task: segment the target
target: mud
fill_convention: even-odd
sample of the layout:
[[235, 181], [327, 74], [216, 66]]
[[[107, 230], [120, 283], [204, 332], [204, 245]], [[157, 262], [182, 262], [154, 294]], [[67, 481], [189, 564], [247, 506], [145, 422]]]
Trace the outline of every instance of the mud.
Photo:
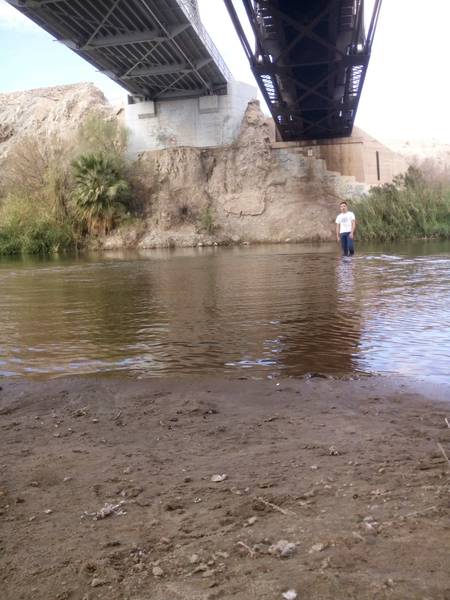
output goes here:
[[296, 380], [141, 380], [83, 377], [48, 381], [3, 381], [0, 395], [0, 594], [1, 600], [126, 600], [280, 599], [290, 589], [302, 600], [355, 599], [438, 600], [450, 599], [448, 494], [450, 466], [443, 453], [450, 454], [449, 408], [447, 392], [438, 390], [433, 400], [402, 382], [375, 378], [347, 381], [317, 378]]

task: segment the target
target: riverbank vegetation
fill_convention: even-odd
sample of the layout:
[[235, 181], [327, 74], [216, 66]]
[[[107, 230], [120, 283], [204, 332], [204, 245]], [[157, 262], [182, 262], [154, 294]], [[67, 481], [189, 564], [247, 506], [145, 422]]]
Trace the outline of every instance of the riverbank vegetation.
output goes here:
[[405, 174], [396, 177], [392, 183], [371, 189], [367, 197], [352, 205], [357, 215], [358, 223], [358, 237], [362, 240], [374, 240], [384, 241], [417, 238], [450, 238], [450, 180], [444, 176], [437, 176], [436, 172], [431, 170], [424, 170], [411, 166]]
[[94, 114], [87, 118], [80, 128], [77, 136], [72, 139], [53, 139], [45, 144], [36, 138], [27, 138], [18, 143], [4, 165], [1, 178], [0, 201], [0, 254], [30, 254], [59, 252], [80, 247], [88, 235], [105, 234], [127, 216], [131, 199], [128, 168], [125, 158], [126, 132], [115, 120], [109, 120]]

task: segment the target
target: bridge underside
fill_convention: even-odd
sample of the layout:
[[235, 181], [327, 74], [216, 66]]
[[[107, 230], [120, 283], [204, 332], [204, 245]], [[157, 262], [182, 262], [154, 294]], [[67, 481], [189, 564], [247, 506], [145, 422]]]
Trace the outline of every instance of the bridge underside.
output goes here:
[[6, 0], [12, 5], [103, 73], [116, 81], [131, 94], [155, 100], [182, 97], [192, 97], [212, 94], [225, 94], [231, 75], [200, 21], [195, 0]]
[[281, 139], [286, 141], [343, 137], [351, 135], [355, 116], [369, 60], [372, 41], [380, 8], [381, 0], [375, 0], [375, 7], [367, 37], [364, 29], [363, 0], [242, 0], [255, 37], [255, 48], [250, 44], [231, 0], [224, 0], [242, 43], [259, 86], [273, 115]]

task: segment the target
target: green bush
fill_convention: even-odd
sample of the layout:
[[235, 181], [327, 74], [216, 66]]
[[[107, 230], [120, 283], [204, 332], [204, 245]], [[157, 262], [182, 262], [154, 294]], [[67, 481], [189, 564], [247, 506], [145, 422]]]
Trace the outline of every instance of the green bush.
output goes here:
[[73, 209], [74, 213], [81, 223], [86, 226], [88, 233], [100, 233], [104, 235], [112, 228], [114, 224], [125, 212], [129, 197], [129, 185], [123, 178], [114, 158], [101, 154], [87, 154], [79, 157], [73, 164], [75, 186], [72, 194], [73, 200]]
[[91, 114], [82, 124], [76, 136], [68, 139], [55, 136], [50, 139], [34, 137], [23, 138], [16, 144], [2, 165], [0, 173], [0, 254], [35, 253], [59, 252], [78, 245], [80, 235], [87, 233], [105, 233], [119, 220], [129, 203], [129, 188], [125, 175], [127, 166], [125, 161], [126, 131], [117, 121], [98, 114]]
[[68, 250], [74, 246], [75, 241], [70, 224], [62, 224], [58, 222], [53, 213], [42, 206], [33, 206], [28, 199], [24, 200], [19, 197], [9, 197], [0, 209], [0, 255], [27, 254], [46, 254]]
[[450, 237], [450, 183], [443, 183], [435, 184], [426, 180], [420, 170], [411, 166], [406, 173], [395, 178], [393, 183], [371, 189], [367, 197], [351, 204], [356, 215], [358, 226], [358, 238], [365, 240], [377, 240], [384, 241], [400, 239]]

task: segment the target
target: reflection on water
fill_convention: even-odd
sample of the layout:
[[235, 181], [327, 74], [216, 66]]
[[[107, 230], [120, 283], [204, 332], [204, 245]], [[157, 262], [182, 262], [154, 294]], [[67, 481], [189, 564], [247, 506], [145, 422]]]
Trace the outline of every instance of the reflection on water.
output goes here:
[[450, 309], [448, 305], [450, 254], [450, 244], [444, 243], [391, 247], [388, 254], [370, 248], [350, 260], [339, 257], [335, 246], [260, 246], [252, 248], [200, 249], [149, 252], [141, 256], [125, 254], [47, 260], [0, 260], [0, 375], [49, 374], [120, 370], [143, 375], [231, 374], [241, 371], [257, 376], [282, 374], [299, 375], [313, 371], [338, 374], [357, 372], [385, 372], [448, 377]]

